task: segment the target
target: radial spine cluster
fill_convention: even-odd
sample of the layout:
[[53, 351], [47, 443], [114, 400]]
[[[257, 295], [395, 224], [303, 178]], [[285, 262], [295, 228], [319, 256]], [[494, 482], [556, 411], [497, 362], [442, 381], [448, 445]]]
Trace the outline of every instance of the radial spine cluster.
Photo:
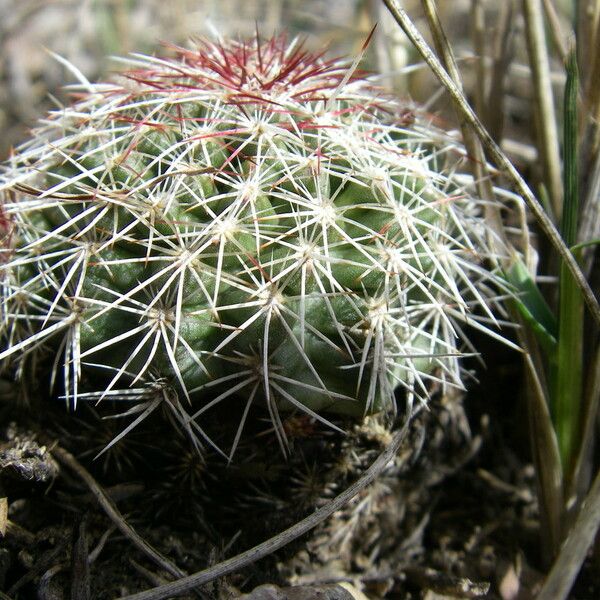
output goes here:
[[199, 42], [194, 49], [170, 48], [172, 59], [133, 55], [128, 69], [114, 83], [91, 84], [81, 78], [73, 105], [53, 112], [6, 164], [1, 176], [3, 247], [0, 262], [2, 289], [1, 361], [22, 375], [36, 365], [49, 364], [51, 385], [59, 386], [67, 402], [112, 400], [132, 402], [133, 425], [165, 402], [173, 418], [199, 443], [213, 443], [203, 424], [203, 415], [226, 402], [238, 427], [226, 454], [233, 456], [248, 418], [257, 406], [265, 407], [284, 448], [283, 413], [297, 410], [332, 426], [328, 414], [361, 415], [393, 409], [395, 389], [403, 387], [409, 400], [425, 398], [432, 384], [461, 385], [459, 358], [465, 347], [464, 325], [487, 329], [497, 293], [496, 277], [484, 267], [490, 256], [481, 200], [474, 198], [470, 178], [458, 174], [465, 157], [458, 143], [431, 124], [427, 115], [382, 93], [351, 63], [314, 54], [282, 36], [268, 40]]

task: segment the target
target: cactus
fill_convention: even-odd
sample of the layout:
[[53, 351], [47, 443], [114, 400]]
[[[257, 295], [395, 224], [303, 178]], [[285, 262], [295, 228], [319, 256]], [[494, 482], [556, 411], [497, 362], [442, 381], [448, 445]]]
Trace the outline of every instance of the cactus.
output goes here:
[[0, 358], [19, 374], [48, 365], [49, 378], [67, 402], [113, 400], [133, 403], [126, 413], [137, 416], [124, 433], [161, 405], [198, 445], [215, 443], [203, 425], [205, 414], [224, 403], [235, 424], [233, 439], [225, 453], [232, 457], [254, 407], [265, 406], [283, 449], [287, 446], [281, 415], [293, 410], [335, 428], [334, 415], [358, 417], [395, 408], [395, 390], [404, 388], [408, 401], [425, 400], [432, 385], [462, 385], [459, 359], [465, 347], [472, 350], [463, 333], [466, 323], [488, 332], [499, 291], [497, 278], [490, 269], [489, 232], [470, 178], [459, 174], [465, 156], [459, 143], [433, 125], [427, 114], [380, 91], [354, 64], [310, 52], [281, 36], [264, 41], [199, 42], [194, 49], [171, 48], [173, 59], [133, 55], [131, 68], [112, 83], [90, 84], [80, 73], [74, 105], [54, 111], [8, 161], [2, 173], [2, 350]]

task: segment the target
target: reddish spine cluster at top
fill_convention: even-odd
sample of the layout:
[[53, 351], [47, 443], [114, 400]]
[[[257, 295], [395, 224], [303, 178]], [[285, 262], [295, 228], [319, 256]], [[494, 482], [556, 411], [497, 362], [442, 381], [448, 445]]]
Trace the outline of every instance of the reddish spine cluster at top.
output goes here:
[[[262, 42], [257, 35], [253, 40], [224, 43], [200, 40], [192, 51], [172, 44], [166, 46], [175, 52], [175, 58], [171, 60], [162, 60], [159, 68], [134, 70], [125, 73], [128, 78], [152, 89], [164, 92], [218, 89], [224, 89], [237, 99], [269, 101], [272, 92], [280, 93], [282, 89], [293, 90], [289, 97], [297, 101], [308, 101], [321, 99], [319, 94], [336, 88], [347, 74], [347, 63], [339, 58], [324, 59], [325, 52], [314, 53], [304, 49], [303, 43], [289, 44], [286, 35], [279, 35]], [[350, 79], [364, 79], [365, 73], [357, 70]]]

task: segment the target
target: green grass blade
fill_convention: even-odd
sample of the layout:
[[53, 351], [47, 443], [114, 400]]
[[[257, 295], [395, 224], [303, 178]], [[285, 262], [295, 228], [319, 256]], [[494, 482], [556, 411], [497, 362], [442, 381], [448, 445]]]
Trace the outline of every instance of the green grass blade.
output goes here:
[[[566, 483], [570, 479], [569, 475], [579, 439], [583, 369], [582, 361], [583, 345], [583, 298], [574, 279], [563, 260], [560, 270], [559, 323], [558, 339], [559, 341], [554, 369], [553, 408], [555, 423]], [[576, 243], [577, 217], [579, 207], [578, 184], [577, 123], [577, 100], [578, 80], [575, 53], [571, 52], [567, 65], [567, 79], [564, 104], [564, 150], [563, 154], [564, 172], [564, 202], [561, 231], [565, 243], [570, 247]]]
[[577, 244], [571, 247], [571, 252], [575, 253], [576, 251], [580, 250], [596, 245], [600, 245], [600, 238], [583, 242]]
[[583, 369], [582, 364], [583, 338], [583, 302], [580, 292], [566, 267], [562, 264], [560, 278], [559, 341], [556, 357], [555, 385], [553, 390], [554, 410], [554, 417], [565, 476], [568, 481], [569, 466], [577, 444], [579, 427]]
[[520, 258], [516, 258], [509, 269], [505, 273], [505, 278], [512, 286], [515, 294], [514, 301], [517, 309], [536, 337], [547, 356], [552, 356], [556, 353], [557, 341], [557, 321], [546, 301], [524, 263]]

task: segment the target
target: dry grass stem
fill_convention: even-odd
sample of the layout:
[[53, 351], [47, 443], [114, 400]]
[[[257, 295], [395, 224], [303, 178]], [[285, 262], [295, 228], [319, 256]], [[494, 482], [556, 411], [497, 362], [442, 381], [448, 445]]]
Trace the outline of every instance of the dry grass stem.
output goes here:
[[505, 90], [505, 78], [509, 70], [513, 52], [512, 41], [514, 30], [514, 0], [508, 0], [502, 4], [493, 46], [493, 63], [490, 78], [489, 92], [484, 102], [485, 110], [477, 113], [485, 118], [484, 123], [494, 140], [499, 144], [502, 140], [504, 128], [505, 101], [506, 97]]
[[[594, 161], [589, 170], [585, 175], [587, 179], [587, 186], [583, 189], [585, 190], [581, 210], [581, 217], [579, 222], [578, 241], [583, 242], [600, 238], [600, 203], [597, 198], [600, 198], [600, 152], [597, 152], [595, 156]], [[589, 274], [592, 268], [595, 249], [595, 246], [589, 246], [583, 249], [583, 257], [582, 268], [585, 274]]]
[[562, 600], [566, 599], [586, 557], [588, 551], [593, 542], [600, 525], [600, 473], [598, 473], [590, 490], [583, 504], [575, 523], [566, 539], [537, 599], [538, 600]]
[[594, 430], [596, 426], [598, 410], [600, 403], [600, 347], [599, 345], [591, 362], [592, 366], [590, 370], [591, 376], [585, 392], [582, 411], [583, 415], [583, 425], [581, 438], [583, 442], [578, 454], [571, 478], [571, 486], [567, 494], [574, 511], [580, 506], [583, 496], [589, 487], [590, 479], [590, 466], [592, 462], [592, 453], [595, 439]]
[[[600, 52], [593, 53], [588, 74], [587, 86], [585, 88], [585, 114], [588, 114], [586, 137], [587, 147], [588, 153], [584, 165], [587, 165], [594, 161], [600, 152]], [[595, 44], [600, 41], [600, 19], [596, 24], [593, 39]]]
[[[547, 403], [547, 392], [540, 378], [542, 362], [538, 352], [533, 351], [524, 355], [527, 376], [528, 418], [533, 461], [535, 466], [540, 508], [541, 533], [543, 559], [548, 565], [556, 554], [562, 538], [562, 518], [564, 502], [563, 491], [563, 476], [558, 445]], [[520, 328], [519, 340], [533, 349], [532, 335], [524, 328]]]
[[472, 0], [471, 7], [471, 22], [473, 45], [476, 63], [476, 72], [477, 78], [474, 89], [475, 106], [478, 114], [483, 115], [485, 114], [486, 85], [488, 77], [488, 73], [486, 67], [486, 35], [485, 12], [482, 0]]
[[598, 29], [600, 25], [600, 3], [596, 0], [580, 0], [575, 3], [576, 37], [578, 46], [577, 50], [578, 62], [582, 70], [581, 79], [583, 89], [587, 89], [588, 85], [592, 85], [592, 71], [590, 68], [590, 57], [597, 54]]
[[525, 19], [525, 28], [532, 78], [535, 101], [535, 122], [543, 174], [556, 222], [560, 222], [560, 218], [562, 211], [562, 189], [561, 166], [557, 122], [554, 103], [547, 44], [545, 39], [543, 11], [541, 0], [523, 0], [523, 11]]
[[550, 28], [550, 32], [560, 58], [563, 63], [566, 62], [569, 51], [565, 36], [561, 23], [555, 8], [551, 0], [543, 0], [544, 8]]

